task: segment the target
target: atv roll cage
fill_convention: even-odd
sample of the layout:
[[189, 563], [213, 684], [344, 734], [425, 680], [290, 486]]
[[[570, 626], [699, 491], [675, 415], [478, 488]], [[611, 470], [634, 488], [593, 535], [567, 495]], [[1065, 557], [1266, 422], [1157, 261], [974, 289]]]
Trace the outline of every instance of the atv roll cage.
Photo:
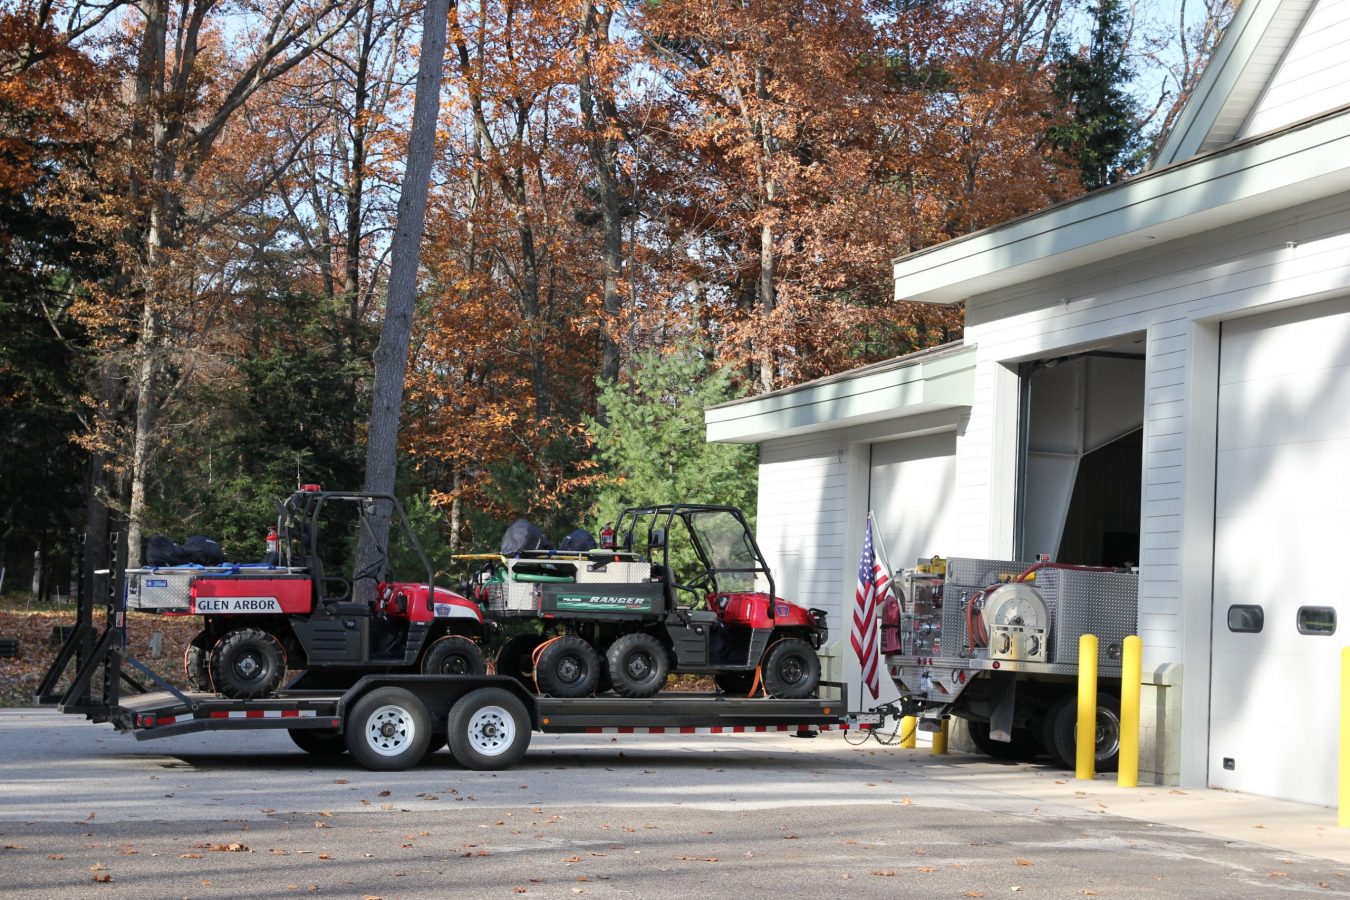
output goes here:
[[[278, 532], [286, 566], [292, 566], [292, 555], [298, 555], [302, 561], [299, 565], [308, 565], [316, 586], [321, 586], [326, 594], [330, 584], [341, 588], [340, 596], [317, 598], [327, 601], [343, 602], [352, 599], [354, 583], [364, 580], [391, 581], [394, 575], [388, 534], [380, 541], [373, 521], [386, 517], [391, 528], [396, 528], [413, 552], [423, 570], [429, 604], [434, 593], [434, 572], [398, 499], [391, 494], [327, 491], [305, 489], [292, 494], [283, 502], [278, 502]], [[360, 571], [353, 571], [350, 583], [344, 576], [325, 573], [320, 543], [320, 526], [324, 505], [331, 503], [355, 503], [359, 524], [359, 532], [368, 536], [376, 548], [376, 559]], [[381, 510], [378, 504], [388, 504], [387, 510]]]
[[[619, 550], [641, 553], [641, 542], [645, 539], [648, 560], [654, 565], [660, 565], [671, 587], [696, 593], [705, 591], [714, 594], [753, 590], [755, 581], [762, 575], [767, 585], [769, 617], [774, 615], [776, 592], [772, 573], [742, 512], [735, 506], [699, 504], [661, 504], [624, 509], [615, 527]], [[671, 541], [672, 527], [678, 519], [689, 535], [692, 548], [703, 571], [684, 583], [676, 581], [678, 574], [671, 558]]]

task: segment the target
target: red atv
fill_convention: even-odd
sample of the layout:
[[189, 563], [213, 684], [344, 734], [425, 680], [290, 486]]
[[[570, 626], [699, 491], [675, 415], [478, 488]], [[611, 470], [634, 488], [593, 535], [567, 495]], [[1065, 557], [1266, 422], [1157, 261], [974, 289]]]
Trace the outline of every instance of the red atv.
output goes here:
[[[485, 632], [482, 613], [471, 600], [433, 584], [433, 574], [398, 500], [390, 495], [322, 491], [317, 485], [308, 485], [278, 505], [276, 547], [268, 564], [134, 570], [127, 573], [128, 608], [203, 617], [203, 628], [186, 650], [184, 664], [190, 688], [242, 699], [268, 696], [279, 687], [287, 669], [306, 669], [306, 687], [341, 687], [368, 673], [388, 671], [483, 675], [487, 668], [480, 644]], [[377, 517], [389, 520], [388, 539], [376, 547], [378, 558], [358, 571], [351, 570], [359, 531], [370, 528]], [[400, 580], [393, 571], [415, 568], [424, 581]], [[371, 601], [358, 599], [362, 581], [374, 581]]]
[[497, 653], [497, 673], [513, 675], [552, 697], [581, 697], [611, 688], [621, 696], [638, 698], [656, 695], [672, 672], [711, 674], [723, 692], [746, 696], [760, 685], [770, 696], [797, 699], [813, 696], [821, 680], [817, 651], [827, 637], [826, 611], [805, 608], [776, 596], [772, 576], [740, 510], [730, 506], [673, 504], [625, 509], [616, 526], [618, 546], [582, 552], [525, 551], [514, 557], [491, 556], [470, 590], [497, 622], [530, 621], [533, 630], [511, 637]]

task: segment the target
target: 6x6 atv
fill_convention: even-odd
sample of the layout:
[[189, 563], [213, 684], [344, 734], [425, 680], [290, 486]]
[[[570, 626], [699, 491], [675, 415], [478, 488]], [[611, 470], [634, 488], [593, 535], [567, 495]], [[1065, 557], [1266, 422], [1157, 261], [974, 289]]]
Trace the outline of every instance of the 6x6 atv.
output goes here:
[[501, 621], [539, 620], [544, 632], [520, 634], [507, 641], [497, 653], [496, 668], [554, 697], [582, 697], [611, 688], [623, 697], [648, 698], [661, 690], [671, 672], [711, 674], [721, 691], [742, 696], [754, 692], [760, 684], [770, 696], [799, 699], [814, 695], [821, 678], [818, 650], [827, 637], [826, 612], [797, 605], [775, 595], [773, 577], [740, 510], [731, 506], [669, 504], [626, 509], [617, 522], [618, 548], [582, 552], [526, 551], [514, 557], [486, 556], [469, 592], [484, 606], [490, 619]]

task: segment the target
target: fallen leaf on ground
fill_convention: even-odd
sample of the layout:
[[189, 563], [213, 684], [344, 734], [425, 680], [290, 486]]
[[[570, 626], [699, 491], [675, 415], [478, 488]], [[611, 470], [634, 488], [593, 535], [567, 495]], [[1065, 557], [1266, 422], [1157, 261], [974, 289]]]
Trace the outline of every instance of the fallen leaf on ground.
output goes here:
[[93, 881], [97, 883], [107, 883], [112, 881], [112, 875], [108, 872], [99, 871], [93, 873]]
[[973, 898], [982, 898], [985, 896], [984, 892], [976, 890], [969, 890], [964, 892], [963, 896]]
[[894, 877], [897, 873], [893, 870], [874, 870], [870, 873], [875, 876], [884, 877]]
[[198, 859], [202, 858], [202, 854], [198, 853], [182, 853], [184, 854], [179, 854], [179, 858], [190, 859]]
[[1288, 877], [1288, 873], [1281, 871], [1272, 871], [1267, 873], [1268, 877], [1275, 878], [1281, 878]]
[[1036, 864], [1032, 861], [1025, 859], [1018, 858], [1014, 860], [1015, 864], [1022, 866], [1030, 867]]
[[912, 805], [913, 802], [912, 799], [906, 796], [901, 798], [898, 804], [904, 806]]
[[52, 860], [64, 860], [64, 855], [59, 853], [55, 853], [47, 855], [47, 859]]
[[926, 874], [936, 871], [936, 868], [932, 866], [921, 866], [917, 868], [917, 872]]

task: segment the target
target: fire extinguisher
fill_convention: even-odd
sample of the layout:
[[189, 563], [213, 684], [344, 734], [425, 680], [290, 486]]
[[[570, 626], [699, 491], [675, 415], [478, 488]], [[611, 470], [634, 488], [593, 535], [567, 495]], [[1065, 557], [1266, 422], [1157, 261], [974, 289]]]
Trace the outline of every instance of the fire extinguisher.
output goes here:
[[612, 522], [605, 525], [600, 534], [600, 546], [602, 549], [613, 550], [615, 547], [615, 532]]
[[275, 565], [279, 559], [279, 537], [275, 526], [269, 528], [266, 538], [266, 561], [270, 564]]

